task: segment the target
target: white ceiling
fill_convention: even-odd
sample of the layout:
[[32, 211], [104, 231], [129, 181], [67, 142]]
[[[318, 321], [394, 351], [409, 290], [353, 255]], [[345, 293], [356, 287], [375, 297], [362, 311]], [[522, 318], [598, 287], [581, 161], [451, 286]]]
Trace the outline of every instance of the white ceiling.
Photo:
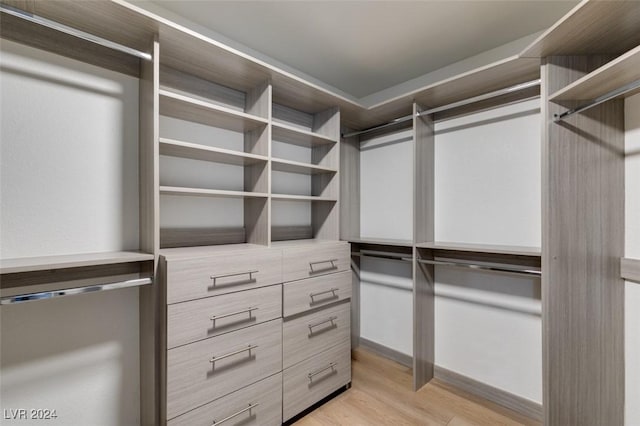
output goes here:
[[161, 7], [305, 73], [358, 98], [366, 96], [549, 27], [575, 5], [577, 1], [510, 0], [494, 1], [483, 0], [467, 1], [257, 1], [157, 0], [153, 1]]

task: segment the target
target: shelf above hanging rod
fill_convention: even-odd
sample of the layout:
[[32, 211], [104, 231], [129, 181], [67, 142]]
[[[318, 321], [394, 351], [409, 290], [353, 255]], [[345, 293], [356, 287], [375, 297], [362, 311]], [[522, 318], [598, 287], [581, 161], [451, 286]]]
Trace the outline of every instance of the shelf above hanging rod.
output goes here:
[[49, 28], [102, 46], [114, 50], [140, 58], [148, 61], [152, 60], [152, 55], [111, 41], [69, 26], [60, 23], [4, 4], [0, 4], [0, 12]]
[[482, 265], [463, 262], [459, 262], [447, 260], [438, 260], [418, 259], [417, 262], [420, 263], [439, 266], [445, 266], [467, 268], [476, 270], [496, 272], [501, 272], [515, 274], [538, 277], [541, 277], [541, 270], [512, 267], [500, 265], [501, 266], [493, 265]]
[[586, 103], [575, 108], [570, 109], [560, 114], [554, 114], [554, 122], [559, 122], [570, 116], [587, 110], [608, 101], [640, 88], [640, 80], [636, 80], [600, 96]]
[[[537, 79], [527, 82], [518, 84], [505, 88], [483, 94], [455, 102], [423, 111], [418, 112], [416, 116], [428, 115], [456, 108], [467, 105], [524, 90], [533, 87], [541, 85], [541, 79]], [[387, 123], [358, 131], [350, 132], [342, 135], [343, 139], [368, 133], [396, 125], [413, 119], [413, 114], [398, 118]]]
[[378, 251], [368, 250], [362, 250], [358, 252], [351, 252], [351, 256], [370, 257], [379, 258], [389, 260], [408, 261], [412, 261], [412, 255], [410, 254], [399, 253]]
[[112, 283], [100, 284], [74, 288], [32, 293], [3, 297], [0, 300], [0, 305], [6, 305], [22, 303], [55, 298], [109, 290], [121, 289], [152, 284], [152, 278], [135, 279]]

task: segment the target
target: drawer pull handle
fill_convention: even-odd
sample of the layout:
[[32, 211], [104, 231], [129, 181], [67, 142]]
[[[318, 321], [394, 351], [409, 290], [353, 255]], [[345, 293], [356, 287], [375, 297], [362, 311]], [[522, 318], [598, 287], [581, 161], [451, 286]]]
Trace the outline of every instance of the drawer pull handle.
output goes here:
[[250, 403], [247, 407], [219, 421], [213, 420], [212, 426], [214, 426], [219, 425], [240, 415], [248, 411], [250, 413], [252, 409], [258, 407], [259, 403], [252, 404]]
[[327, 365], [327, 366], [313, 372], [307, 374], [309, 380], [312, 381], [314, 376], [315, 376], [329, 369], [334, 370], [334, 369], [337, 364], [336, 362], [332, 362]]
[[329, 263], [331, 264], [331, 266], [327, 268], [322, 268], [321, 271], [338, 269], [338, 267], [334, 264], [339, 260], [337, 259], [330, 259], [326, 260], [313, 262], [310, 262], [309, 265], [311, 273], [318, 272], [317, 270], [314, 270], [314, 265], [317, 265]]
[[216, 280], [221, 278], [225, 278], [239, 276], [248, 274], [249, 278], [249, 281], [254, 281], [253, 274], [255, 274], [259, 272], [258, 270], [251, 270], [253, 271], [249, 271], [234, 273], [221, 275], [213, 276], [215, 275], [210, 276], [210, 279], [213, 280], [213, 284], [215, 287], [216, 283]]
[[310, 331], [314, 328], [323, 324], [331, 322], [332, 324], [338, 317], [336, 316], [332, 316], [324, 320], [314, 323], [308, 324], [308, 329], [309, 327]]
[[339, 290], [339, 288], [334, 287], [328, 290], [309, 294], [310, 298], [312, 299], [318, 296], [330, 293], [332, 293], [333, 297], [336, 297], [335, 292]]
[[219, 319], [225, 318], [245, 313], [249, 313], [251, 317], [252, 312], [259, 309], [258, 307], [249, 307], [249, 308], [242, 310], [226, 314], [220, 315], [215, 315], [210, 317], [210, 321], [215, 321]]
[[215, 356], [210, 359], [210, 363], [214, 363], [223, 359], [246, 352], [248, 351], [249, 353], [254, 349], [258, 348], [258, 345], [249, 345], [245, 348], [241, 349], [219, 356]]

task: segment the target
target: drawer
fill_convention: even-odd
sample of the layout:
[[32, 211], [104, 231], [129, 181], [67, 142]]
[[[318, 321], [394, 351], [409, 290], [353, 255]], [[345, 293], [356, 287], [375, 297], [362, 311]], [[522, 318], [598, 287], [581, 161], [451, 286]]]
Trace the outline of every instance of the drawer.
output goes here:
[[350, 340], [350, 303], [345, 303], [321, 310], [283, 323], [283, 366], [287, 368], [314, 355], [319, 353], [325, 349]]
[[282, 367], [282, 319], [275, 320], [176, 348], [167, 351], [167, 418], [170, 419], [243, 387], [281, 371]]
[[311, 358], [288, 369], [283, 372], [283, 420], [288, 420], [305, 409], [347, 384], [351, 381], [351, 363], [350, 344], [346, 342], [323, 352]]
[[282, 307], [282, 293], [281, 284], [266, 287], [174, 304], [167, 306], [167, 346], [171, 348], [265, 322], [281, 317]]
[[260, 249], [250, 249], [252, 250], [230, 252], [213, 256], [200, 258], [175, 260], [168, 261], [166, 270], [167, 278], [167, 303], [173, 303], [234, 292], [278, 283], [282, 283], [282, 262], [280, 250]]
[[298, 280], [330, 273], [341, 271], [345, 271], [350, 269], [350, 247], [348, 243], [338, 242], [334, 243], [320, 243], [303, 246], [288, 247], [283, 249], [283, 282]]
[[283, 311], [285, 317], [300, 313], [329, 304], [334, 303], [338, 301], [350, 299], [352, 291], [352, 273], [350, 270], [333, 274], [324, 275], [306, 280], [285, 283], [283, 287]]
[[261, 381], [237, 391], [175, 418], [168, 422], [168, 426], [209, 426], [213, 425], [238, 426], [280, 426], [282, 422], [282, 374], [278, 373]]

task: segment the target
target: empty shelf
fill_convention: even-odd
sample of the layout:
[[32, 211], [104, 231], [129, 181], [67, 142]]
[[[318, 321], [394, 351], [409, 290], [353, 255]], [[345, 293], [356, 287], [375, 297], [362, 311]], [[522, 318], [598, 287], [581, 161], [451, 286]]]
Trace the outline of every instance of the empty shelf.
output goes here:
[[154, 260], [154, 255], [135, 251], [120, 251], [116, 252], [89, 253], [65, 255], [8, 259], [0, 259], [0, 274], [18, 273], [69, 268], [98, 266], [103, 265], [150, 261]]
[[456, 243], [448, 242], [428, 242], [415, 244], [417, 248], [425, 248], [439, 250], [461, 251], [484, 253], [513, 255], [539, 257], [541, 256], [541, 249], [537, 247], [515, 246], [496, 245], [484, 244]]
[[235, 198], [267, 198], [267, 193], [248, 192], [240, 191], [218, 190], [211, 189], [189, 188], [182, 187], [160, 186], [160, 195], [170, 195], [193, 196], [212, 197]]
[[334, 202], [338, 201], [335, 198], [329, 197], [310, 196], [306, 195], [299, 195], [277, 194], [272, 194], [272, 200], [304, 201], [315, 201], [330, 202]]
[[276, 171], [293, 173], [313, 175], [313, 174], [334, 173], [338, 170], [311, 164], [299, 162], [280, 159], [272, 159], [272, 169]]
[[160, 98], [160, 114], [167, 116], [221, 128], [238, 132], [246, 132], [267, 124], [268, 120], [263, 118], [222, 106], [196, 98], [173, 92], [162, 88], [159, 92]]
[[292, 126], [279, 122], [272, 122], [272, 140], [298, 145], [310, 147], [310, 146], [335, 143], [337, 142], [335, 139], [313, 132]]
[[413, 242], [409, 240], [393, 239], [369, 238], [349, 238], [348, 242], [352, 243], [363, 244], [381, 245], [403, 247], [413, 247]]
[[241, 152], [186, 142], [163, 138], [159, 138], [159, 145], [160, 155], [170, 156], [205, 161], [222, 163], [241, 166], [259, 163], [265, 163], [268, 159], [262, 156]]
[[622, 258], [621, 261], [621, 277], [624, 279], [640, 283], [640, 259]]
[[[639, 80], [640, 80], [640, 45], [601, 67], [586, 75], [562, 89], [554, 93], [549, 99], [554, 102], [585, 100], [592, 100]], [[633, 90], [620, 95], [626, 97], [630, 96], [636, 93], [640, 92], [640, 88]]]

